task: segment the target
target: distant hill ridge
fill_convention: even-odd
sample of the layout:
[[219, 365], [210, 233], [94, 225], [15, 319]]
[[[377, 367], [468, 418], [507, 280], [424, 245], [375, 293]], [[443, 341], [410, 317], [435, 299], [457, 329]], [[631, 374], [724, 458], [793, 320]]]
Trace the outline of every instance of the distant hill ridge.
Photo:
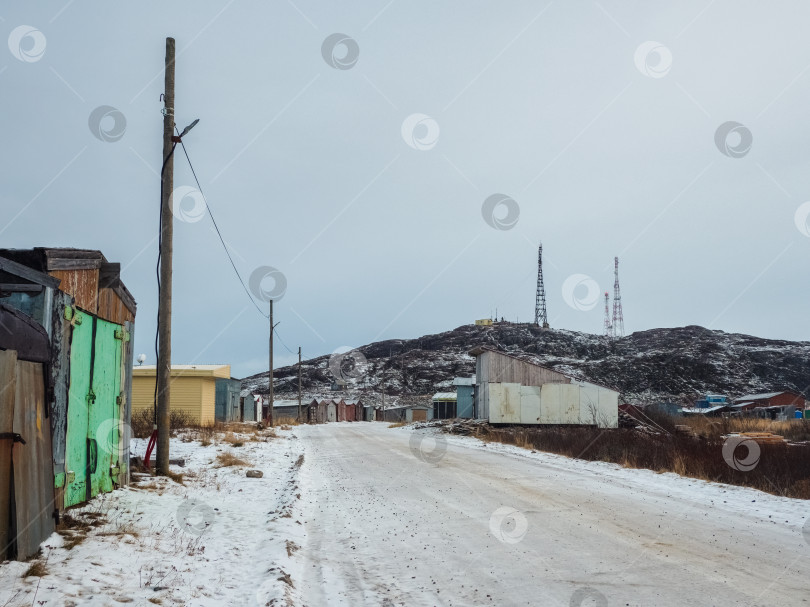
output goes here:
[[[688, 403], [701, 393], [718, 393], [733, 396], [784, 389], [805, 393], [810, 385], [810, 343], [767, 339], [691, 326], [640, 331], [620, 339], [610, 340], [602, 336], [565, 330], [543, 330], [533, 325], [503, 322], [487, 326], [465, 325], [450, 331], [414, 339], [381, 341], [357, 348], [368, 360], [367, 371], [343, 392], [331, 393], [332, 374], [329, 369], [329, 354], [303, 362], [302, 384], [307, 397], [339, 394], [345, 398], [365, 397], [367, 401], [379, 403], [383, 376], [387, 402], [406, 401], [450, 388], [453, 377], [474, 375], [474, 358], [467, 353], [475, 346], [486, 345], [580, 378], [616, 387], [625, 401], [640, 404], [665, 400]], [[297, 365], [274, 370], [275, 391], [280, 399], [297, 393]], [[243, 388], [265, 393], [267, 389], [267, 372], [243, 379]]]

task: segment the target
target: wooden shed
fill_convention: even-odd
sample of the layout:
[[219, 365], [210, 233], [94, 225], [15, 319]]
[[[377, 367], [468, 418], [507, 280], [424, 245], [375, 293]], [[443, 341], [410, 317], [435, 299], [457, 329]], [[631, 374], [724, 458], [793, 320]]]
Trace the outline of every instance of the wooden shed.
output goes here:
[[[42, 398], [30, 378], [15, 373], [16, 386], [25, 386], [26, 399], [14, 399], [13, 414], [16, 419], [21, 406], [26, 420], [37, 420], [36, 430], [13, 421], [11, 433], [17, 519], [18, 539], [16, 546], [0, 545], [0, 550], [9, 549], [22, 559], [52, 531], [52, 525], [30, 521], [26, 538], [19, 534], [20, 499], [35, 505], [45, 498], [48, 508], [43, 512], [53, 520], [65, 508], [85, 501], [96, 495], [128, 482], [132, 341], [136, 308], [134, 300], [120, 279], [120, 265], [109, 261], [97, 250], [55, 248], [0, 249], [0, 286], [6, 327], [11, 326], [0, 349], [5, 352], [7, 374], [12, 352], [16, 353], [15, 369], [23, 362], [31, 362], [26, 351], [34, 346], [20, 342], [20, 337], [35, 328], [46, 337], [48, 356], [38, 376], [44, 378]], [[24, 487], [17, 486], [16, 468], [36, 452], [37, 482], [31, 477]], [[0, 502], [11, 503], [0, 472]], [[40, 481], [50, 475], [50, 488], [46, 490]], [[0, 530], [8, 531], [3, 516], [0, 512]], [[7, 416], [12, 406], [6, 401], [1, 407]], [[45, 465], [42, 449], [50, 452], [49, 462]], [[0, 439], [0, 449], [7, 449], [6, 439]], [[18, 434], [25, 442], [13, 440]]]
[[217, 421], [241, 421], [242, 413], [240, 406], [241, 381], [233, 378], [216, 378], [215, 383], [215, 416]]

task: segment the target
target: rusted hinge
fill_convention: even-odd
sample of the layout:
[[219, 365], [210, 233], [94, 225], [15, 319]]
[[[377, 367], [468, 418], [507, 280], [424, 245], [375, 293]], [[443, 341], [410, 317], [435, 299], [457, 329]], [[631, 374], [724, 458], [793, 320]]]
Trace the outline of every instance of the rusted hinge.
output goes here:
[[66, 306], [64, 314], [65, 319], [69, 321], [73, 326], [82, 324], [82, 315], [77, 311], [75, 307], [70, 306]]
[[93, 390], [92, 389], [88, 392], [87, 399], [89, 404], [94, 404], [95, 400], [96, 400], [96, 396]]

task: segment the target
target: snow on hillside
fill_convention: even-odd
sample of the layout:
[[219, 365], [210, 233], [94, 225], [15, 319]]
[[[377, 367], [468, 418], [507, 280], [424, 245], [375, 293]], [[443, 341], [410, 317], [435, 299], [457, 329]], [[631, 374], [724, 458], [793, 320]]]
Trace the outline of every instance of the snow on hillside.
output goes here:
[[[503, 322], [489, 327], [466, 325], [451, 331], [409, 340], [386, 340], [357, 348], [369, 363], [350, 382], [348, 390], [338, 393], [345, 399], [363, 397], [367, 402], [379, 404], [382, 386], [386, 393], [386, 404], [409, 402], [449, 388], [452, 378], [474, 374], [474, 358], [467, 353], [475, 346], [488, 345], [577, 377], [617, 387], [626, 401], [639, 403], [668, 400], [689, 402], [702, 392], [716, 392], [737, 396], [749, 393], [786, 389], [802, 391], [810, 384], [810, 343], [766, 339], [691, 326], [641, 331], [614, 341], [601, 336], [564, 330], [542, 330], [534, 325]], [[328, 355], [303, 362], [302, 381], [306, 399], [336, 396], [329, 390], [334, 376], [330, 368]], [[297, 365], [275, 370], [275, 390], [281, 399], [297, 392]], [[267, 373], [244, 378], [242, 388], [265, 393], [267, 389]]]

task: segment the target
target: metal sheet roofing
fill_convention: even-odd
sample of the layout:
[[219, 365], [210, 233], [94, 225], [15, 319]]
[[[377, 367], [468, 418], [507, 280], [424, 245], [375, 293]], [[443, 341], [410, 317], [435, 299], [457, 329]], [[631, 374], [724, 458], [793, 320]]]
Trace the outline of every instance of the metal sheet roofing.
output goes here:
[[786, 391], [779, 391], [777, 392], [773, 392], [756, 394], [746, 395], [740, 397], [734, 400], [735, 402], [746, 401], [759, 400], [771, 398], [780, 394], [782, 394]]
[[470, 386], [475, 384], [475, 377], [458, 377], [453, 380], [452, 384], [455, 386]]

